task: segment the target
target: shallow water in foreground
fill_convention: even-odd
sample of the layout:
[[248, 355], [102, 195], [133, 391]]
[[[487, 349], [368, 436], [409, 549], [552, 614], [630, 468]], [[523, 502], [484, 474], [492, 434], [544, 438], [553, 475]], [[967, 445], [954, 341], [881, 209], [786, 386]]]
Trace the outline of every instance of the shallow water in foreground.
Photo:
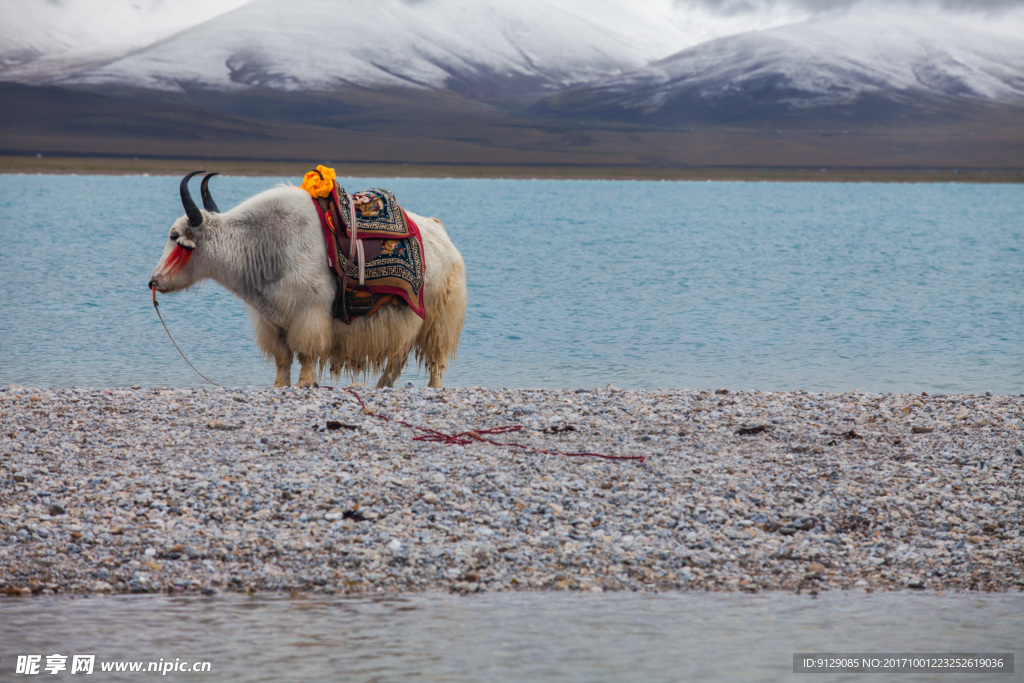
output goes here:
[[[345, 178], [347, 189], [388, 186], [409, 211], [441, 218], [468, 265], [469, 310], [455, 367], [445, 377], [448, 386], [523, 387], [719, 388], [741, 389], [1016, 394], [1024, 390], [1024, 272], [1024, 186], [967, 184], [789, 183]], [[183, 212], [173, 177], [0, 175], [0, 340], [0, 386], [197, 386], [205, 383], [182, 362], [159, 325], [145, 285], [162, 252], [170, 226]], [[180, 295], [162, 297], [161, 311], [181, 345], [204, 374], [227, 386], [268, 386], [274, 370], [259, 357], [242, 303], [214, 283]], [[300, 178], [217, 177], [212, 184], [218, 204], [225, 208], [281, 182], [296, 185]], [[424, 382], [411, 365], [402, 381]]]
[[[493, 594], [461, 597], [435, 594], [367, 597], [311, 598], [270, 596], [156, 597], [148, 596], [0, 599], [0, 679], [12, 678], [17, 654], [33, 654], [96, 654], [96, 666], [109, 661], [210, 661], [211, 674], [168, 673], [166, 680], [276, 681], [295, 680], [394, 681], [621, 681], [778, 680], [792, 677], [792, 656], [798, 652], [922, 653], [955, 652], [1016, 652], [1018, 672], [1024, 647], [1024, 596], [1020, 594], [944, 594], [903, 592], [866, 594], [824, 593], [816, 597], [784, 593], [740, 594]], [[1019, 674], [1000, 676], [952, 674], [898, 674], [899, 681], [1019, 680]], [[814, 674], [812, 680], [861, 680], [864, 674]]]

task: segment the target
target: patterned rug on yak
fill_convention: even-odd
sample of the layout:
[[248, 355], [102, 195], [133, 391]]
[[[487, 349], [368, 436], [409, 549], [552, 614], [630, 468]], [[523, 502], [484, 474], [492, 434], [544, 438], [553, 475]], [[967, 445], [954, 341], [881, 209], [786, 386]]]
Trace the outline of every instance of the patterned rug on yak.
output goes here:
[[[424, 317], [423, 295], [424, 263], [422, 239], [417, 226], [400, 206], [390, 191], [378, 188], [350, 195], [336, 182], [334, 169], [318, 166], [316, 170], [306, 173], [302, 186], [311, 196], [317, 209], [326, 240], [328, 261], [342, 285], [334, 309], [335, 316], [348, 324], [354, 317], [372, 315], [384, 305], [405, 302], [420, 318]], [[353, 222], [357, 226], [356, 239], [352, 240], [350, 226]]]

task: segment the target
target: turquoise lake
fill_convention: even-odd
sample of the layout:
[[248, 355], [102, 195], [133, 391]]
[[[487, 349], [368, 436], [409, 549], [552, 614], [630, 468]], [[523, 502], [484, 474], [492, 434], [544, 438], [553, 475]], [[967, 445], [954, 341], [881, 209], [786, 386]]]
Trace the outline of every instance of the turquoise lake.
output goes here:
[[[445, 377], [446, 386], [545, 387], [695, 388], [1017, 394], [1024, 388], [1024, 185], [503, 180], [342, 178], [348, 190], [387, 186], [409, 211], [441, 218], [467, 263], [470, 303], [456, 364]], [[163, 248], [168, 228], [183, 212], [177, 193], [178, 177], [1, 175], [0, 185], [0, 383], [33, 386], [197, 386], [205, 383], [179, 358], [154, 313], [146, 284]], [[186, 293], [161, 297], [161, 311], [177, 340], [196, 366], [216, 382], [230, 386], [271, 385], [275, 372], [256, 349], [242, 303], [211, 282]], [[299, 178], [216, 177], [211, 186], [222, 210], [280, 182], [298, 184]], [[411, 364], [399, 383], [426, 384]]]

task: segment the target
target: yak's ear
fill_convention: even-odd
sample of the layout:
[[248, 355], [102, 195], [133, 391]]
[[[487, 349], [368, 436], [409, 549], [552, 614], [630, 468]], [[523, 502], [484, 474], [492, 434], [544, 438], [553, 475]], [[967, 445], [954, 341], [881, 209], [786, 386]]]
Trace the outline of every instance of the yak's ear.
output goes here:
[[180, 196], [188, 219], [188, 226], [194, 229], [201, 225], [203, 221], [203, 217], [201, 212], [193, 201], [188, 188], [188, 182], [194, 176], [204, 172], [200, 170], [191, 172], [183, 177], [179, 187]]
[[201, 195], [205, 210], [211, 213], [219, 213], [219, 209], [213, 199], [208, 187], [210, 178], [220, 173], [214, 172], [206, 175], [201, 182]]

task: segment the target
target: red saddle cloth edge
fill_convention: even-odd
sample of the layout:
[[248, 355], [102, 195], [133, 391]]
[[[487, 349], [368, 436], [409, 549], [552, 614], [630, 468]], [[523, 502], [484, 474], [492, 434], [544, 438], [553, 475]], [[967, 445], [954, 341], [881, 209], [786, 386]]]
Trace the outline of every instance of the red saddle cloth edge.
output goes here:
[[[325, 209], [320, 200], [313, 198], [324, 235], [329, 266], [334, 272], [340, 282], [347, 282], [348, 289], [358, 289], [375, 293], [399, 295], [419, 317], [425, 318], [425, 309], [423, 293], [424, 286], [419, 287], [415, 298], [411, 295], [410, 290], [400, 287], [373, 283], [373, 279], [367, 278], [363, 286], [351, 284], [351, 273], [346, 277], [339, 258], [339, 233], [333, 217], [332, 205]], [[385, 237], [378, 236], [377, 232], [357, 230], [358, 239], [383, 240], [409, 239], [415, 240], [418, 245], [425, 272], [425, 256], [421, 234], [415, 221], [399, 206], [404, 221], [408, 229], [407, 236], [403, 238], [396, 237], [395, 233], [386, 233]], [[349, 230], [344, 217], [340, 217], [341, 229], [340, 236], [348, 237]], [[332, 189], [332, 200], [337, 200], [337, 186]]]

